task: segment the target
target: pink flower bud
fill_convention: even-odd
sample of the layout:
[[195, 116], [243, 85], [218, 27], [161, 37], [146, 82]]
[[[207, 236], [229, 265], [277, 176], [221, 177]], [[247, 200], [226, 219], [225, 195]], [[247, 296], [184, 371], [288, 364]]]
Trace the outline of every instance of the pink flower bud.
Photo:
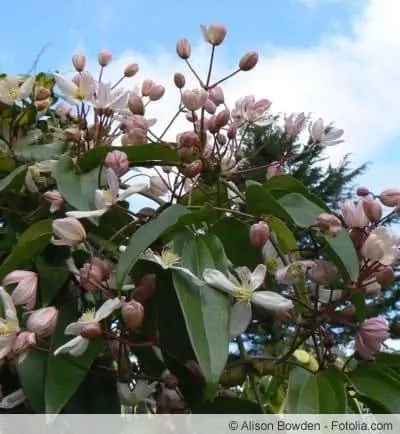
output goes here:
[[124, 70], [124, 76], [128, 78], [130, 78], [137, 74], [139, 70], [139, 65], [135, 63], [131, 64], [129, 64]]
[[144, 97], [148, 97], [150, 94], [152, 90], [156, 85], [156, 84], [153, 80], [147, 79], [143, 81], [141, 89], [142, 94]]
[[204, 105], [204, 108], [206, 112], [212, 115], [216, 113], [217, 106], [215, 104], [211, 99], [207, 99]]
[[250, 240], [251, 245], [255, 248], [263, 248], [269, 239], [270, 234], [270, 230], [268, 224], [263, 221], [261, 221], [257, 223], [252, 225], [249, 230]]
[[227, 131], [227, 135], [228, 139], [232, 140], [235, 139], [235, 138], [237, 134], [237, 126], [236, 122], [231, 122], [228, 127]]
[[208, 93], [203, 89], [196, 89], [192, 90], [187, 90], [182, 93], [182, 103], [188, 110], [193, 111], [197, 110], [204, 106], [206, 102], [208, 97]]
[[80, 283], [82, 287], [88, 291], [94, 291], [99, 290], [99, 287], [102, 283], [104, 278], [103, 275], [103, 270], [99, 266], [92, 263], [85, 263], [80, 270]]
[[366, 360], [374, 360], [374, 356], [380, 349], [383, 342], [390, 337], [389, 329], [387, 321], [382, 318], [376, 317], [365, 320], [360, 327], [357, 333], [356, 337], [355, 350], [360, 357]]
[[192, 157], [194, 153], [194, 149], [192, 148], [188, 148], [182, 147], [178, 149], [178, 154], [182, 161], [183, 160], [188, 160]]
[[104, 162], [105, 166], [112, 169], [117, 175], [119, 177], [123, 175], [128, 171], [129, 167], [129, 161], [126, 153], [118, 150], [113, 151], [108, 153]]
[[102, 335], [101, 325], [98, 323], [89, 323], [83, 327], [79, 335], [86, 339], [93, 339]]
[[206, 144], [203, 151], [203, 158], [208, 159], [213, 155], [214, 147], [212, 145], [208, 144]]
[[29, 331], [21, 331], [23, 332], [19, 333], [14, 342], [13, 345], [12, 351], [14, 355], [20, 355], [26, 351], [30, 346], [36, 345], [36, 338], [34, 333]]
[[163, 96], [165, 92], [165, 87], [161, 85], [155, 85], [151, 90], [149, 94], [149, 99], [152, 101], [156, 101], [160, 100]]
[[386, 287], [392, 284], [395, 280], [395, 274], [393, 268], [389, 266], [388, 266], [380, 270], [376, 275], [376, 282], [380, 285]]
[[290, 312], [286, 311], [279, 311], [275, 312], [275, 319], [279, 322], [283, 324], [289, 324], [293, 322], [294, 322], [294, 320], [293, 316]]
[[209, 90], [209, 99], [214, 102], [215, 105], [219, 106], [219, 105], [224, 103], [225, 99], [224, 98], [224, 93], [221, 87], [220, 86], [216, 86]]
[[222, 146], [224, 146], [227, 142], [227, 137], [224, 135], [220, 133], [219, 132], [216, 136], [216, 139], [218, 143]]
[[216, 118], [215, 123], [217, 128], [220, 129], [224, 127], [229, 121], [230, 117], [230, 113], [229, 109], [224, 109], [216, 115]]
[[190, 178], [193, 178], [201, 173], [203, 169], [203, 163], [201, 160], [197, 160], [192, 162], [191, 163], [186, 165], [184, 169], [184, 175]]
[[365, 187], [362, 186], [357, 188], [356, 193], [358, 196], [363, 197], [368, 196], [370, 193], [369, 189], [366, 187]]
[[131, 301], [123, 305], [121, 309], [121, 313], [123, 320], [125, 324], [129, 329], [133, 330], [137, 328], [142, 324], [144, 317], [144, 308], [139, 302], [135, 301]]
[[210, 25], [201, 25], [201, 29], [204, 37], [206, 41], [215, 46], [217, 46], [221, 44], [224, 40], [227, 32], [227, 30], [225, 26], [221, 24], [212, 24]]
[[193, 131], [187, 131], [183, 133], [182, 133], [179, 138], [179, 144], [181, 147], [190, 148], [196, 147], [199, 141], [199, 136]]
[[72, 61], [73, 65], [77, 72], [82, 72], [85, 68], [86, 63], [86, 59], [84, 55], [81, 54], [77, 54], [72, 57]]
[[185, 85], [186, 81], [184, 75], [180, 73], [175, 73], [174, 76], [174, 82], [175, 86], [179, 89], [182, 89]]
[[394, 188], [384, 190], [380, 195], [379, 198], [381, 202], [384, 206], [391, 207], [395, 207], [399, 205], [400, 205], [400, 189]]
[[370, 197], [366, 197], [362, 199], [363, 209], [366, 216], [371, 222], [375, 223], [379, 222], [382, 216], [382, 207], [379, 201]]
[[141, 97], [137, 95], [133, 94], [129, 97], [128, 102], [128, 107], [132, 114], [136, 115], [143, 116], [145, 112], [145, 108]]
[[279, 162], [274, 162], [269, 165], [266, 172], [266, 178], [267, 180], [273, 177], [273, 176], [282, 175], [284, 174], [284, 170], [282, 166]]
[[70, 115], [71, 111], [72, 111], [72, 107], [65, 105], [67, 104], [63, 104], [56, 108], [56, 114], [62, 118], [65, 118]]
[[191, 53], [191, 47], [190, 42], [186, 39], [182, 39], [178, 41], [176, 47], [176, 51], [179, 57], [183, 59], [187, 59], [190, 57]]
[[332, 237], [336, 237], [341, 232], [342, 228], [341, 221], [335, 216], [331, 214], [326, 213], [322, 213], [316, 218], [316, 223], [321, 233]]
[[207, 125], [208, 131], [212, 134], [216, 134], [219, 130], [219, 128], [217, 126], [216, 120], [216, 116], [214, 115], [212, 115], [208, 120]]
[[44, 193], [43, 194], [44, 199], [50, 204], [50, 213], [53, 213], [57, 211], [64, 205], [64, 201], [62, 197], [58, 191], [56, 190], [52, 190]]
[[112, 55], [110, 51], [106, 50], [101, 50], [98, 56], [98, 60], [99, 64], [103, 67], [107, 66], [110, 62], [112, 58]]
[[244, 55], [241, 59], [239, 63], [239, 69], [242, 71], [248, 71], [254, 68], [258, 62], [259, 58], [259, 56], [257, 52], [249, 52]]
[[43, 87], [39, 88], [38, 88], [36, 92], [36, 102], [40, 101], [41, 102], [47, 102], [47, 101], [51, 95], [50, 91], [47, 89]]
[[72, 217], [65, 217], [67, 218], [58, 219], [54, 220], [52, 224], [53, 234], [59, 239], [52, 238], [52, 243], [56, 245], [62, 245], [71, 246], [79, 244], [86, 240], [86, 232], [83, 226], [80, 221]]
[[147, 143], [147, 129], [137, 128], [132, 128], [134, 129], [130, 130], [129, 135], [125, 135], [125, 139], [123, 142], [124, 137], [122, 137], [121, 142], [124, 145], [134, 146], [143, 145]]
[[31, 312], [27, 322], [27, 327], [29, 331], [33, 332], [37, 336], [42, 338], [49, 337], [54, 331], [56, 327], [58, 318], [58, 310], [54, 307], [43, 307], [45, 308], [38, 309]]
[[27, 310], [32, 310], [36, 304], [38, 281], [38, 277], [37, 273], [30, 271], [20, 270], [16, 270], [8, 274], [7, 274], [3, 280], [3, 286], [5, 287], [11, 285], [17, 284], [11, 295], [11, 297], [15, 305], [26, 305]]

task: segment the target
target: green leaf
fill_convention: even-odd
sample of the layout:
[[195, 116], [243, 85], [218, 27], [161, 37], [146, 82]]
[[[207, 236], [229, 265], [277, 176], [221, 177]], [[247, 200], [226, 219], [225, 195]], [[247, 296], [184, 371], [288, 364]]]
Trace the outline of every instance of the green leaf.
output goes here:
[[16, 364], [19, 378], [26, 398], [33, 410], [37, 413], [45, 413], [45, 379], [47, 366], [48, 354], [45, 352], [32, 348], [31, 347], [22, 362]]
[[294, 414], [320, 414], [345, 413], [347, 408], [347, 397], [345, 389], [344, 377], [336, 368], [332, 368], [313, 374], [299, 367], [295, 367], [291, 372], [289, 380], [285, 413]]
[[249, 233], [249, 227], [244, 223], [232, 217], [224, 217], [217, 222], [212, 228], [212, 232], [218, 236], [224, 246], [226, 254], [235, 267], [242, 266], [247, 266], [252, 269], [256, 267], [259, 264], [264, 262], [261, 253], [250, 244]]
[[14, 159], [8, 156], [2, 155], [0, 157], [0, 172], [10, 173], [11, 172], [15, 169], [15, 163]]
[[171, 226], [175, 224], [179, 217], [189, 212], [186, 208], [178, 204], [174, 204], [166, 209], [156, 218], [140, 228], [134, 233], [130, 239], [126, 250], [122, 253], [118, 262], [116, 272], [117, 288], [121, 288], [125, 279], [143, 252], [154, 242]]
[[17, 244], [13, 250], [0, 266], [0, 281], [10, 272], [28, 263], [38, 255], [50, 242], [52, 235], [52, 219], [37, 222], [30, 226], [19, 238]]
[[25, 180], [27, 172], [27, 166], [24, 165], [17, 168], [12, 171], [9, 175], [4, 178], [0, 180], [0, 192], [15, 189], [19, 189], [25, 184]]
[[61, 354], [54, 357], [53, 352], [72, 338], [71, 336], [65, 336], [64, 332], [67, 325], [77, 319], [72, 311], [68, 307], [60, 310], [58, 324], [51, 341], [51, 352], [49, 355], [48, 366], [46, 376], [45, 394], [46, 412], [58, 414], [71, 398], [85, 378], [88, 370], [94, 360], [105, 348], [105, 343], [103, 339], [95, 339], [91, 340], [88, 348], [81, 357], [69, 357]]
[[362, 288], [358, 290], [355, 290], [357, 291], [351, 293], [350, 297], [352, 302], [355, 307], [357, 320], [360, 322], [364, 321], [366, 317], [366, 299], [364, 290]]
[[270, 228], [276, 235], [281, 249], [283, 253], [292, 253], [298, 249], [298, 244], [296, 238], [292, 232], [283, 221], [276, 217], [271, 215], [267, 217], [267, 222]]
[[15, 152], [16, 156], [25, 160], [30, 161], [41, 161], [46, 160], [57, 159], [64, 151], [66, 147], [66, 143], [62, 141], [58, 141], [53, 143], [27, 146], [24, 147]]
[[366, 364], [368, 365], [361, 366], [347, 374], [351, 381], [357, 393], [362, 396], [383, 407], [388, 411], [392, 413], [400, 413], [400, 396], [399, 392], [400, 386], [400, 377], [396, 373], [385, 366], [381, 366], [376, 364]]
[[272, 215], [281, 219], [285, 221], [291, 221], [291, 216], [287, 212], [268, 190], [261, 186], [257, 185], [249, 185], [246, 190], [246, 202], [250, 210], [254, 215], [258, 217]]
[[207, 402], [197, 407], [193, 410], [193, 414], [263, 414], [258, 404], [247, 400], [232, 397], [220, 397], [216, 397], [212, 402]]
[[375, 355], [375, 363], [381, 365], [385, 365], [389, 367], [400, 368], [400, 354], [399, 352], [393, 353], [380, 352]]
[[49, 306], [68, 279], [70, 274], [69, 270], [67, 269], [65, 263], [63, 266], [59, 265], [54, 265], [50, 264], [42, 257], [38, 257], [36, 261], [36, 269], [39, 275], [39, 286], [42, 304], [44, 306]]
[[[126, 154], [132, 166], [145, 166], [147, 163], [155, 161], [166, 162], [176, 162], [178, 165], [180, 160], [176, 150], [172, 149], [168, 146], [157, 144], [147, 144], [147, 145], [131, 147], [124, 147], [123, 150]], [[117, 150], [121, 151], [121, 147], [97, 147], [85, 153], [83, 157], [79, 161], [79, 166], [82, 171], [85, 172], [92, 170], [102, 164], [107, 154], [113, 150]]]
[[[208, 392], [211, 396], [215, 393], [222, 372], [226, 364], [228, 355], [229, 339], [228, 325], [229, 321], [229, 298], [205, 284], [200, 280], [195, 279], [181, 270], [171, 269], [174, 287], [178, 297], [192, 346], [209, 388]], [[190, 270], [201, 279], [205, 268], [215, 268], [227, 273], [228, 265], [223, 246], [220, 241], [215, 235], [211, 234], [196, 236], [187, 232], [187, 240], [182, 251], [174, 244], [173, 250], [181, 255], [181, 266]]]
[[78, 175], [76, 171], [76, 167], [70, 156], [64, 156], [58, 161], [53, 175], [57, 183], [59, 192], [69, 204], [78, 210], [85, 211], [93, 209], [94, 205], [95, 190], [98, 188], [99, 174], [100, 167], [84, 174]]

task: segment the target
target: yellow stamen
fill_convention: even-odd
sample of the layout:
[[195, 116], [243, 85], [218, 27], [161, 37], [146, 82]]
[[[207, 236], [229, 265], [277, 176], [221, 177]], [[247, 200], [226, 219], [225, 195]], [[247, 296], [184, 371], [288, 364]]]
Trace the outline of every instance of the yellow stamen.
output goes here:
[[295, 280], [299, 279], [303, 277], [305, 273], [303, 267], [299, 264], [293, 264], [289, 267], [288, 271], [288, 275], [291, 279], [295, 279]]
[[19, 96], [19, 89], [17, 88], [11, 88], [13, 89], [9, 89], [8, 94], [9, 97], [15, 101], [18, 100]]
[[252, 291], [249, 285], [242, 284], [234, 289], [233, 294], [234, 299], [240, 302], [250, 302], [252, 295]]
[[114, 202], [114, 196], [111, 190], [103, 190], [102, 195], [102, 197], [104, 201], [107, 205], [112, 205]]
[[267, 260], [265, 264], [268, 270], [272, 272], [275, 272], [278, 268], [278, 260], [274, 258]]
[[87, 95], [86, 94], [84, 91], [79, 88], [74, 92], [73, 98], [77, 100], [85, 100]]
[[82, 315], [78, 321], [78, 322], [83, 323], [93, 321], [96, 313], [96, 311], [93, 307], [92, 309], [87, 309]]
[[161, 254], [161, 259], [164, 264], [168, 266], [171, 266], [179, 262], [180, 261], [180, 257], [171, 250], [169, 249], [164, 249]]
[[0, 323], [0, 336], [5, 336], [17, 333], [19, 329], [17, 325], [12, 323]]

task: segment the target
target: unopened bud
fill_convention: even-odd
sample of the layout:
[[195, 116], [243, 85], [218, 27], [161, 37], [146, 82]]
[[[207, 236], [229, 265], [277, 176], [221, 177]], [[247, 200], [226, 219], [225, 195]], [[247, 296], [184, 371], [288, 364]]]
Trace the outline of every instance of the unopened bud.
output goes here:
[[232, 140], [235, 139], [235, 138], [237, 134], [237, 126], [236, 122], [233, 122], [229, 124], [227, 131], [227, 135], [228, 139]]
[[200, 160], [196, 160], [186, 165], [183, 171], [183, 172], [186, 177], [193, 178], [201, 173], [203, 169], [203, 162]]
[[128, 328], [133, 330], [137, 328], [142, 324], [144, 317], [144, 307], [138, 302], [133, 300], [124, 304], [121, 309], [121, 313], [123, 320], [125, 324]]
[[53, 333], [57, 324], [58, 316], [58, 310], [54, 307], [43, 307], [45, 308], [38, 309], [31, 312], [27, 322], [27, 329], [35, 334], [39, 337], [43, 338], [48, 337]]
[[266, 173], [266, 179], [268, 180], [275, 176], [278, 176], [284, 174], [284, 170], [282, 166], [279, 162], [272, 162], [268, 167]]
[[149, 94], [149, 99], [152, 101], [157, 101], [161, 99], [165, 92], [165, 90], [164, 86], [160, 85], [153, 86]]
[[204, 105], [204, 108], [206, 112], [212, 115], [216, 113], [217, 106], [215, 104], [211, 99], [207, 99]]
[[182, 160], [186, 160], [190, 159], [193, 155], [194, 153], [194, 149], [192, 148], [186, 148], [182, 147], [178, 149], [178, 154], [181, 159]]
[[220, 129], [224, 127], [229, 121], [230, 117], [230, 113], [229, 109], [224, 109], [216, 115], [215, 123], [217, 128]]
[[385, 189], [379, 196], [380, 201], [384, 206], [391, 207], [395, 207], [399, 205], [400, 205], [400, 190], [396, 188]]
[[262, 221], [259, 222], [251, 226], [249, 231], [250, 241], [251, 245], [255, 248], [260, 248], [264, 247], [267, 242], [268, 242], [270, 234], [270, 230], [268, 224]]
[[129, 162], [126, 152], [115, 150], [108, 153], [106, 157], [104, 162], [105, 166], [112, 169], [118, 176], [122, 176], [128, 171], [129, 167]]
[[99, 64], [103, 67], [107, 66], [110, 62], [112, 58], [112, 55], [110, 51], [106, 50], [101, 50], [98, 56], [98, 60]]
[[190, 43], [186, 38], [179, 40], [176, 46], [176, 51], [179, 57], [183, 59], [187, 59], [190, 57], [191, 53], [191, 47]]
[[289, 324], [293, 322], [294, 320], [293, 316], [290, 312], [286, 311], [278, 311], [276, 312], [275, 313], [275, 319], [280, 323], [285, 324]]
[[182, 133], [179, 139], [179, 144], [181, 147], [190, 148], [196, 147], [199, 141], [199, 136], [193, 131], [188, 131], [183, 133]]
[[45, 110], [50, 106], [51, 102], [52, 101], [48, 98], [49, 99], [39, 101], [35, 101], [34, 106], [35, 104], [36, 109], [40, 112]]
[[366, 187], [365, 187], [362, 186], [357, 188], [356, 193], [358, 196], [363, 197], [368, 196], [370, 193], [369, 189]]
[[150, 94], [152, 90], [156, 85], [156, 83], [152, 80], [147, 79], [143, 81], [141, 88], [142, 95], [145, 97], [149, 97]]
[[204, 37], [206, 41], [215, 46], [217, 46], [221, 44], [224, 40], [227, 32], [227, 30], [225, 26], [221, 24], [212, 24], [210, 25], [201, 25], [201, 29]]
[[83, 328], [80, 334], [83, 338], [88, 339], [93, 339], [97, 337], [101, 336], [102, 332], [101, 327], [99, 323], [92, 323], [83, 327]]
[[128, 78], [132, 77], [138, 73], [139, 69], [139, 65], [135, 63], [131, 64], [129, 64], [124, 70], [124, 76]]
[[342, 228], [341, 221], [335, 216], [331, 214], [326, 213], [322, 213], [316, 218], [316, 223], [321, 233], [332, 237], [336, 237], [340, 233]]
[[24, 352], [31, 346], [36, 345], [36, 338], [34, 333], [29, 331], [21, 331], [23, 332], [19, 333], [15, 340], [13, 344], [12, 353], [13, 351], [14, 355], [19, 355]]
[[219, 106], [219, 105], [224, 103], [224, 93], [221, 87], [219, 86], [217, 86], [210, 89], [209, 94], [209, 99], [214, 102], [215, 105]]
[[259, 56], [257, 52], [249, 52], [244, 55], [241, 59], [239, 63], [239, 69], [242, 71], [248, 71], [254, 68], [258, 62], [259, 58]]
[[152, 296], [155, 290], [156, 286], [156, 274], [148, 274], [143, 277], [139, 283], [139, 284], [134, 290], [132, 295], [132, 299], [136, 301], [142, 305], [144, 305], [148, 299]]
[[222, 146], [224, 146], [227, 142], [227, 137], [224, 135], [220, 133], [217, 133], [216, 138], [217, 142]]
[[47, 100], [51, 95], [50, 91], [47, 89], [43, 87], [41, 87], [37, 90], [36, 95], [36, 101], [40, 101]]
[[379, 201], [370, 197], [364, 197], [362, 201], [363, 207], [364, 212], [366, 216], [371, 222], [375, 223], [379, 222], [382, 216], [382, 207]]
[[392, 267], [387, 266], [376, 274], [376, 279], [377, 283], [378, 283], [384, 287], [391, 285], [395, 280], [395, 275], [394, 271]]
[[142, 99], [137, 95], [133, 94], [129, 97], [128, 102], [128, 107], [132, 114], [137, 115], [143, 116], [145, 112], [145, 108]]
[[169, 373], [163, 377], [163, 384], [169, 389], [176, 389], [179, 383], [178, 378], [173, 374]]
[[77, 72], [82, 72], [85, 68], [86, 62], [86, 58], [84, 55], [80, 54], [77, 54], [72, 57], [72, 62], [74, 67]]
[[185, 85], [186, 81], [184, 75], [181, 73], [175, 73], [173, 78], [175, 86], [179, 89], [182, 89]]

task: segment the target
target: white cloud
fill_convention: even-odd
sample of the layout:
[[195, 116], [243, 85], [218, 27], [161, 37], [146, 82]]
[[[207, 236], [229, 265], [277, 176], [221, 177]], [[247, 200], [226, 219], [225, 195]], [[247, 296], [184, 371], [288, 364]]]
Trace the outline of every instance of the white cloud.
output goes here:
[[[306, 111], [330, 121], [335, 121], [337, 126], [345, 129], [346, 143], [328, 150], [332, 160], [337, 161], [346, 153], [352, 152], [352, 161], [362, 162], [383, 157], [388, 143], [400, 138], [400, 127], [398, 105], [400, 98], [399, 78], [400, 74], [400, 39], [398, 35], [398, 17], [400, 13], [400, 2], [396, 0], [369, 0], [360, 14], [354, 18], [352, 35], [333, 34], [325, 37], [315, 47], [294, 49], [278, 48], [267, 46], [261, 51], [259, 64], [253, 71], [240, 74], [227, 82], [224, 87], [229, 104], [247, 94], [254, 94], [258, 97], [266, 97], [273, 100], [273, 111]], [[127, 63], [138, 62], [141, 68], [139, 79], [150, 78], [168, 87], [164, 99], [149, 108], [149, 114], [158, 118], [158, 133], [166, 125], [178, 104], [179, 94], [172, 84], [173, 73], [177, 71], [186, 72], [185, 64], [172, 52], [141, 53], [133, 51], [120, 54], [107, 68], [106, 75], [110, 80], [117, 80]], [[223, 47], [221, 53], [217, 50], [216, 76], [220, 77], [230, 72], [236, 65], [226, 58]], [[207, 44], [193, 49], [193, 58], [203, 72], [206, 68], [209, 50]], [[176, 133], [188, 127], [184, 120], [179, 120], [170, 132], [169, 138], [173, 140]], [[395, 181], [396, 171], [392, 175], [385, 170], [384, 182]], [[189, 79], [190, 86], [195, 86], [195, 80]]]

